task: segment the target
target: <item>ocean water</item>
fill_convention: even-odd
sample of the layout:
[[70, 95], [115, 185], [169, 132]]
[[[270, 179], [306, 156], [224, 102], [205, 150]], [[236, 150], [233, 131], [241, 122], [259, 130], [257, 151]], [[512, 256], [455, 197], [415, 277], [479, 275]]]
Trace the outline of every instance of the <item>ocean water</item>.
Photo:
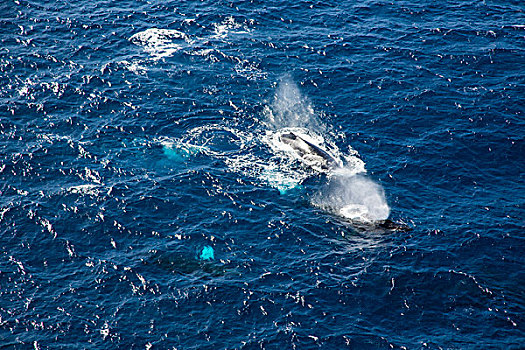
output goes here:
[[[525, 114], [525, 3], [516, 0], [458, 1], [207, 1], [3, 1], [0, 8], [0, 349], [342, 349], [523, 349], [525, 342]], [[297, 135], [296, 144], [285, 141], [289, 134]], [[331, 159], [329, 168], [319, 161]]]

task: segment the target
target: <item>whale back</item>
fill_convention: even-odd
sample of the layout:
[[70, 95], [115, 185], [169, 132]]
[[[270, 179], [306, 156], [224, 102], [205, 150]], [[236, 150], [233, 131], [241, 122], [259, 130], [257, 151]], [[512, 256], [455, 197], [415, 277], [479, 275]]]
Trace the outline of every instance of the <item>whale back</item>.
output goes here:
[[339, 163], [325, 150], [292, 132], [287, 132], [279, 135], [279, 140], [293, 149], [297, 156], [312, 168], [317, 167], [325, 171], [332, 169]]

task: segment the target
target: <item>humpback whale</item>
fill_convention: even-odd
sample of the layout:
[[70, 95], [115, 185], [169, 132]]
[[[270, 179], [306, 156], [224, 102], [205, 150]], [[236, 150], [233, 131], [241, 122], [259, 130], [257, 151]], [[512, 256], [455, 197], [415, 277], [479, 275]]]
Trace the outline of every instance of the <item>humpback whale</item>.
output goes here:
[[293, 132], [287, 132], [279, 135], [279, 141], [291, 147], [296, 154], [301, 160], [312, 168], [318, 168], [323, 171], [327, 171], [336, 167], [339, 166], [339, 162], [326, 151]]

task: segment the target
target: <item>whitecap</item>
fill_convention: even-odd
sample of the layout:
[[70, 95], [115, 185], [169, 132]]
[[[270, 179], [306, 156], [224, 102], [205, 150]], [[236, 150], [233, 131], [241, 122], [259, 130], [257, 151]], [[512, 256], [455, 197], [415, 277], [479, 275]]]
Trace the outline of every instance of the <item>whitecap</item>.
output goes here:
[[246, 25], [236, 22], [232, 16], [229, 16], [223, 21], [219, 24], [215, 23], [214, 26], [214, 38], [223, 38], [227, 37], [229, 33], [243, 34], [251, 32]]
[[189, 36], [182, 32], [174, 29], [165, 29], [151, 28], [135, 34], [128, 39], [133, 43], [142, 46], [144, 50], [153, 56], [154, 60], [157, 60], [164, 57], [168, 57], [172, 55], [176, 52], [187, 46], [193, 42], [189, 37]]
[[99, 188], [100, 186], [93, 184], [84, 184], [82, 185], [72, 186], [67, 189], [67, 191], [76, 194], [81, 194], [85, 195], [98, 196], [99, 192]]

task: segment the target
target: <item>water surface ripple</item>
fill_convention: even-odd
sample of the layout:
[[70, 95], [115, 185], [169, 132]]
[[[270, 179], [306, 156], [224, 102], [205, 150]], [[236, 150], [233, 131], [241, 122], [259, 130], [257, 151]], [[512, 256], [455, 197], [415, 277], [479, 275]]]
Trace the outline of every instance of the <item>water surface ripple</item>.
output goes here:
[[[308, 1], [194, 1], [178, 2], [130, 0], [115, 2], [14, 0], [0, 3], [0, 347], [22, 349], [218, 349], [333, 348], [370, 349], [519, 349], [525, 342], [525, 222], [524, 140], [525, 124], [525, 4], [521, 1]], [[337, 167], [324, 168], [278, 137], [292, 131], [320, 154], [335, 158]], [[375, 224], [386, 218], [411, 228], [398, 230]]]

